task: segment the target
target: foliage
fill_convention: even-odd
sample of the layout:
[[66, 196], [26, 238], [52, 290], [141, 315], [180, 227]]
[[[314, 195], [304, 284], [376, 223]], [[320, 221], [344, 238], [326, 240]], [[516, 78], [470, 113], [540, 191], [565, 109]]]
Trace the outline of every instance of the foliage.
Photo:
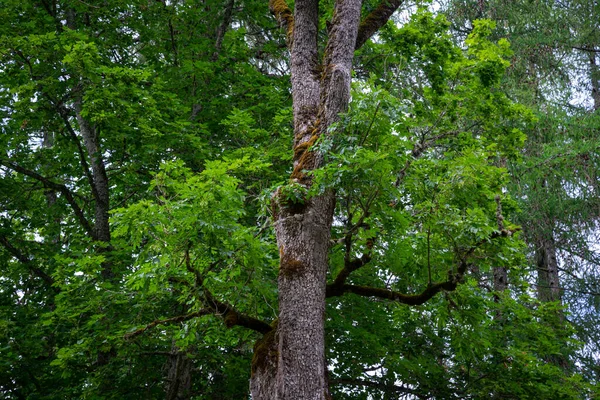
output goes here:
[[[596, 118], [588, 115], [580, 139], [568, 142], [571, 158], [562, 158], [566, 150], [541, 144], [537, 153], [522, 152], [526, 134], [550, 120], [513, 101], [502, 87], [513, 51], [507, 40], [492, 40], [496, 25], [484, 19], [474, 23], [470, 35], [458, 44], [446, 18], [422, 7], [404, 24], [388, 23], [375, 39], [358, 51], [350, 109], [310, 150], [322, 152], [328, 163], [312, 173], [312, 187], [288, 180], [292, 165], [292, 118], [286, 42], [262, 0], [153, 2], [108, 0], [99, 5], [72, 0], [32, 2], [0, 1], [0, 80], [0, 274], [0, 398], [21, 398], [161, 398], [180, 383], [179, 399], [247, 399], [253, 346], [277, 316], [277, 269], [279, 257], [269, 219], [271, 196], [276, 190], [287, 205], [302, 205], [324, 191], [334, 191], [336, 199], [328, 280], [331, 285], [352, 260], [365, 262], [348, 277], [349, 284], [414, 295], [454, 276], [461, 276], [456, 291], [443, 291], [419, 306], [348, 294], [328, 298], [326, 319], [330, 385], [335, 398], [488, 398], [591, 398], [593, 379], [551, 362], [553, 357], [567, 360], [581, 346], [570, 323], [556, 319], [558, 305], [531, 298], [525, 248], [514, 218], [521, 208], [530, 210], [513, 187], [516, 171], [536, 170], [538, 164], [564, 167], [576, 157], [593, 164], [586, 132], [596, 129]], [[102, 218], [96, 165], [98, 158], [105, 168], [110, 190], [110, 242], [92, 237]], [[497, 266], [509, 269], [511, 291], [494, 292], [491, 275]], [[90, 153], [82, 120], [94, 127], [101, 151]], [[332, 4], [324, 0], [320, 35], [326, 35]], [[564, 113], [551, 126], [566, 130]], [[364, 1], [364, 13], [377, 6]], [[575, 182], [581, 175], [561, 177]]]

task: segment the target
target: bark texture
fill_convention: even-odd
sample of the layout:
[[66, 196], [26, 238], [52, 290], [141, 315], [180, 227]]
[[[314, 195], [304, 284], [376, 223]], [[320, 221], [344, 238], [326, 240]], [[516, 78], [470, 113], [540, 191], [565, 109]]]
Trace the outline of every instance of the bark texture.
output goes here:
[[166, 400], [186, 400], [191, 398], [191, 382], [192, 362], [187, 356], [185, 352], [181, 351], [175, 344], [173, 344], [171, 353], [168, 358], [166, 365], [166, 371], [167, 375], [166, 382]]
[[538, 275], [538, 296], [540, 300], [546, 302], [561, 301], [561, 294], [559, 282], [559, 275], [555, 244], [552, 236], [544, 236], [537, 239], [536, 259]]
[[[334, 207], [334, 193], [330, 191], [295, 204], [284, 198], [281, 188], [274, 196], [274, 223], [280, 255], [279, 287], [279, 317], [276, 331], [267, 333], [255, 349], [251, 390], [254, 399], [318, 400], [328, 398], [324, 341], [324, 320], [329, 241]], [[311, 187], [311, 171], [323, 166], [323, 155], [311, 147], [347, 107], [349, 103], [352, 62], [360, 19], [361, 0], [337, 0], [323, 62], [318, 61], [318, 36], [319, 0], [301, 0], [296, 2], [293, 17], [282, 0], [270, 1], [270, 8], [282, 26], [286, 29], [291, 47], [291, 79], [293, 94], [294, 128], [294, 167], [290, 182]]]

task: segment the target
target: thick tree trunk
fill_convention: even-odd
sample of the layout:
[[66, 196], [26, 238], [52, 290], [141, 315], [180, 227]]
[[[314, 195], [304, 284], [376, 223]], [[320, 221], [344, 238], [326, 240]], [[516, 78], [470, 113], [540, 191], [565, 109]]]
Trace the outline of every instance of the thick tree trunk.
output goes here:
[[[280, 253], [279, 287], [279, 317], [277, 330], [257, 344], [263, 352], [254, 356], [268, 357], [254, 364], [251, 388], [254, 399], [318, 400], [328, 398], [324, 340], [325, 294], [330, 234], [335, 199], [332, 190], [295, 204], [284, 198], [281, 188], [273, 198], [276, 237]], [[323, 63], [319, 67], [317, 42], [318, 24], [318, 0], [298, 0], [296, 4], [293, 25], [287, 27], [291, 35], [291, 64], [294, 111], [294, 170], [291, 177], [291, 182], [309, 188], [312, 182], [309, 172], [323, 166], [323, 155], [310, 148], [316, 141], [349, 105], [352, 61], [360, 19], [361, 0], [337, 1]], [[272, 8], [281, 7], [280, 3], [272, 2]], [[277, 356], [276, 363], [271, 357], [275, 352]]]
[[186, 353], [181, 351], [175, 344], [173, 344], [171, 353], [167, 359], [166, 368], [167, 379], [166, 380], [166, 400], [187, 400], [191, 398], [191, 380], [192, 364], [191, 360], [187, 357]]

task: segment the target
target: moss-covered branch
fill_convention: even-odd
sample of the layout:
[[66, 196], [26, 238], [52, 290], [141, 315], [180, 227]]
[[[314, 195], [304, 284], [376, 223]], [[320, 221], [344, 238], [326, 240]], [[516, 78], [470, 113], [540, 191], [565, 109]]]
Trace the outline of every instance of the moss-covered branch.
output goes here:
[[360, 23], [355, 48], [358, 49], [384, 25], [385, 25], [394, 12], [401, 6], [404, 0], [382, 0], [380, 4]]
[[271, 12], [276, 18], [281, 28], [285, 29], [288, 43], [291, 43], [293, 34], [294, 26], [294, 19], [293, 14], [285, 0], [269, 0], [269, 8]]

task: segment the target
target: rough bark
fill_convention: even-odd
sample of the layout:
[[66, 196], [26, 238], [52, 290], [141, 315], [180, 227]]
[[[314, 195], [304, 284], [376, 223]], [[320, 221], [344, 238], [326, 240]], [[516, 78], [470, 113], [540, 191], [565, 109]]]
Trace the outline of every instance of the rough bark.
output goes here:
[[250, 389], [253, 400], [265, 400], [273, 398], [277, 392], [277, 366], [278, 350], [277, 329], [273, 330], [264, 334], [262, 338], [255, 343], [252, 364], [252, 374], [250, 382]]
[[[324, 321], [328, 252], [334, 204], [334, 193], [329, 191], [296, 204], [286, 201], [279, 190], [274, 196], [274, 223], [280, 255], [279, 287], [279, 317], [277, 330], [267, 334], [257, 345], [251, 385], [253, 399], [326, 399], [328, 395], [324, 341]], [[360, 19], [361, 0], [337, 0], [322, 65], [318, 61], [318, 0], [296, 1], [293, 18], [283, 0], [270, 1], [270, 8], [282, 26], [286, 27], [291, 48], [291, 79], [293, 95], [294, 127], [294, 169], [290, 180], [308, 188], [311, 184], [310, 171], [323, 166], [323, 155], [311, 148], [321, 134], [326, 134], [328, 127], [337, 120], [339, 113], [346, 110], [349, 103], [352, 61]]]
[[82, 102], [79, 98], [74, 105], [76, 117], [87, 152], [90, 159], [93, 179], [92, 194], [95, 201], [95, 218], [94, 229], [97, 241], [110, 242], [109, 209], [109, 186], [108, 179], [101, 151], [99, 135], [97, 129], [88, 122], [82, 115]]
[[166, 365], [167, 378], [166, 381], [166, 400], [186, 400], [191, 398], [191, 382], [192, 362], [187, 356], [185, 352], [181, 351], [175, 344], [173, 344], [171, 353], [168, 358]]

